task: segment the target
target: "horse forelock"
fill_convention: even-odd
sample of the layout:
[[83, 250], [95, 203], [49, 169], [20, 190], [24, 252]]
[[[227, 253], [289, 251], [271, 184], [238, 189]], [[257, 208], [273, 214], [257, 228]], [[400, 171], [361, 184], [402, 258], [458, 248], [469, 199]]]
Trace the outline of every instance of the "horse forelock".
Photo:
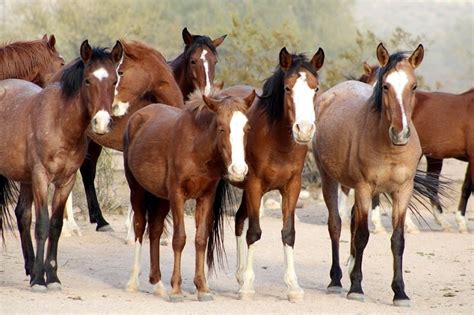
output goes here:
[[46, 66], [51, 62], [52, 53], [56, 52], [49, 48], [47, 44], [42, 40], [35, 40], [33, 41], [8, 43], [0, 48], [0, 79], [15, 78], [25, 78], [32, 74], [35, 69]]
[[384, 76], [396, 68], [397, 64], [402, 61], [408, 58], [408, 52], [403, 51], [401, 52], [397, 52], [391, 55], [390, 55], [389, 59], [387, 63], [384, 67], [379, 68], [376, 75], [377, 81], [374, 87], [372, 96], [373, 102], [373, 107], [376, 112], [381, 112], [383, 104], [383, 80]]
[[205, 47], [209, 48], [212, 53], [217, 57], [218, 57], [218, 53], [216, 48], [213, 44], [211, 39], [207, 36], [201, 35], [194, 35], [192, 36], [193, 40], [191, 45], [185, 47], [184, 56], [186, 60], [188, 60], [194, 52], [196, 49]]

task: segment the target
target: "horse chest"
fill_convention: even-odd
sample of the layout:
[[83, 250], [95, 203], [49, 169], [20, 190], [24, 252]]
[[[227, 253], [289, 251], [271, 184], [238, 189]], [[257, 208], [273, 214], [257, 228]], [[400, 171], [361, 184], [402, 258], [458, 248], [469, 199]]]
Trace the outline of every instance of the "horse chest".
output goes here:
[[72, 150], [60, 149], [53, 153], [48, 154], [48, 157], [45, 162], [45, 166], [49, 173], [55, 177], [62, 176], [68, 176], [75, 172], [80, 165], [83, 158], [83, 154], [80, 154], [85, 150]]
[[389, 191], [393, 190], [392, 187], [397, 187], [405, 183], [412, 177], [414, 172], [412, 168], [405, 164], [399, 163], [393, 163], [389, 165], [380, 165], [371, 169], [368, 174], [369, 181], [373, 183], [375, 187], [377, 187], [382, 191]]

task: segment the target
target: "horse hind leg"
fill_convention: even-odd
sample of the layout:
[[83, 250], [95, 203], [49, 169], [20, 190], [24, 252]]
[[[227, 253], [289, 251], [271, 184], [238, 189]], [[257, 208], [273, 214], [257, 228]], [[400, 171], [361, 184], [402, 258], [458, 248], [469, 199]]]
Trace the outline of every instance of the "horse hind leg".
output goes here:
[[444, 231], [451, 231], [451, 226], [444, 215], [438, 195], [439, 176], [441, 172], [443, 164], [443, 160], [435, 159], [427, 157], [427, 176], [433, 177], [435, 185], [432, 189], [432, 194], [437, 197], [434, 197], [431, 199], [432, 209], [435, 219], [441, 226]]
[[243, 286], [243, 275], [246, 266], [245, 261], [246, 245], [244, 236], [246, 235], [248, 228], [247, 208], [246, 201], [245, 192], [244, 190], [241, 203], [235, 217], [235, 225], [236, 247], [237, 251], [236, 272], [235, 276], [239, 286]]
[[73, 235], [82, 236], [82, 235], [81, 231], [74, 218], [73, 208], [72, 193], [70, 193], [66, 202], [64, 214], [62, 233], [61, 235], [64, 237], [70, 237]]
[[32, 203], [33, 199], [31, 185], [21, 184], [20, 189], [20, 193], [17, 205], [15, 209], [15, 213], [16, 217], [21, 240], [22, 248], [25, 264], [25, 271], [27, 276], [32, 276], [35, 258], [30, 229], [32, 220]]
[[380, 201], [380, 195], [375, 195], [372, 199], [371, 221], [374, 226], [374, 230], [373, 233], [387, 234], [385, 227], [383, 225], [381, 216]]
[[341, 218], [341, 220], [344, 224], [349, 223], [350, 223], [350, 211], [351, 207], [349, 203], [349, 199], [351, 192], [353, 195], [353, 190], [351, 190], [351, 189], [341, 185], [339, 188], [338, 195], [338, 204], [339, 214]]
[[[469, 231], [467, 226], [467, 222], [465, 216], [468, 201], [471, 194], [474, 195], [474, 187], [473, 183], [474, 177], [474, 159], [468, 165], [464, 181], [462, 187], [461, 196], [460, 201], [458, 206], [458, 210], [456, 213], [456, 221], [458, 225], [460, 233], [468, 233]], [[474, 209], [474, 203], [471, 199], [471, 204]]]

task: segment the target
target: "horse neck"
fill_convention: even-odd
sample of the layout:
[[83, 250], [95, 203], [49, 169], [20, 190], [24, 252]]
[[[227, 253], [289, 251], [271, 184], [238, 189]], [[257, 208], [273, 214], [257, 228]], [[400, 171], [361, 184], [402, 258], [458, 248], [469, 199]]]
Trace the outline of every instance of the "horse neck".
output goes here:
[[[66, 139], [68, 139], [73, 146], [78, 143], [82, 143], [82, 141], [85, 137], [85, 133], [90, 123], [90, 117], [87, 109], [88, 99], [83, 93], [79, 92], [76, 95], [67, 100], [61, 100], [58, 104], [58, 114], [57, 121]], [[69, 119], [64, 119], [66, 117]]]
[[[194, 147], [199, 154], [198, 154], [200, 158], [204, 161], [209, 161], [209, 160], [222, 162], [217, 165], [223, 165], [223, 162], [220, 155], [218, 147], [216, 126], [216, 122], [215, 118], [209, 123], [204, 124], [196, 122], [196, 119], [193, 114], [190, 113], [190, 118], [193, 122], [193, 127], [198, 132], [194, 133], [197, 135], [193, 142]], [[201, 113], [201, 115], [216, 115], [207, 111], [206, 113]]]
[[187, 100], [189, 95], [194, 91], [193, 83], [188, 79], [190, 78], [187, 74], [187, 63], [184, 57], [184, 53], [182, 53], [172, 61], [170, 63], [173, 73], [175, 79], [180, 89], [185, 100]]
[[293, 138], [292, 131], [292, 123], [287, 115], [283, 115], [281, 119], [272, 121], [268, 118], [268, 113], [264, 111], [264, 115], [263, 119], [259, 118], [255, 120], [253, 125], [257, 126], [263, 124], [266, 126], [263, 130], [268, 130], [268, 136], [272, 139], [277, 139], [278, 141], [279, 150], [284, 151], [290, 150], [294, 148], [296, 144]]

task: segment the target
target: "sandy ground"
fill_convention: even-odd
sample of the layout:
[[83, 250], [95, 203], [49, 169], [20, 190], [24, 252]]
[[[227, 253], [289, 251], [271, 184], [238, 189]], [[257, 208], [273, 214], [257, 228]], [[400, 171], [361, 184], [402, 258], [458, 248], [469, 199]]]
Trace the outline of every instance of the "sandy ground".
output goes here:
[[[78, 221], [83, 233], [82, 237], [61, 238], [59, 253], [59, 276], [63, 284], [61, 292], [34, 293], [30, 291], [27, 278], [24, 273], [19, 237], [7, 234], [7, 250], [2, 251], [0, 266], [0, 313], [155, 313], [162, 314], [221, 313], [238, 314], [273, 313], [458, 313], [474, 314], [474, 224], [472, 211], [468, 223], [471, 233], [465, 234], [442, 232], [427, 211], [422, 212], [430, 225], [421, 224], [422, 233], [406, 235], [406, 245], [404, 259], [404, 276], [407, 293], [412, 300], [412, 307], [408, 309], [395, 308], [391, 305], [393, 294], [390, 286], [392, 275], [392, 257], [390, 249], [390, 234], [372, 234], [365, 252], [363, 266], [364, 277], [363, 284], [367, 300], [363, 303], [347, 300], [344, 293], [340, 295], [328, 295], [325, 288], [329, 282], [330, 254], [330, 244], [326, 224], [326, 210], [322, 201], [305, 201], [305, 208], [297, 210], [295, 258], [296, 270], [300, 284], [305, 291], [304, 301], [297, 304], [289, 303], [286, 298], [286, 287], [283, 281], [284, 268], [283, 253], [280, 237], [281, 219], [280, 210], [268, 210], [261, 222], [263, 233], [255, 258], [255, 284], [256, 294], [253, 301], [240, 301], [237, 294], [238, 286], [234, 278], [235, 260], [235, 241], [233, 235], [233, 218], [228, 221], [232, 223], [226, 226], [226, 245], [228, 266], [209, 279], [209, 283], [216, 299], [212, 302], [198, 302], [193, 284], [194, 266], [194, 224], [192, 216], [186, 218], [188, 240], [183, 257], [183, 285], [186, 297], [183, 303], [173, 304], [150, 293], [152, 288], [148, 281], [149, 258], [147, 241], [143, 251], [139, 293], [129, 293], [124, 291], [130, 272], [134, 247], [124, 243], [125, 232], [123, 216], [107, 216], [116, 232], [108, 233], [98, 233], [84, 220]], [[168, 289], [172, 265], [172, 246], [162, 246], [162, 268], [163, 280]], [[349, 229], [345, 226], [341, 239], [341, 263], [345, 262], [349, 252]], [[448, 163], [447, 174], [455, 173], [458, 187], [460, 178], [464, 175], [465, 164]], [[343, 266], [343, 283], [345, 290], [349, 288], [347, 268]], [[389, 216], [383, 216], [384, 224], [390, 230]], [[448, 212], [448, 220], [454, 224], [454, 213]], [[453, 209], [456, 201], [450, 202]]]

